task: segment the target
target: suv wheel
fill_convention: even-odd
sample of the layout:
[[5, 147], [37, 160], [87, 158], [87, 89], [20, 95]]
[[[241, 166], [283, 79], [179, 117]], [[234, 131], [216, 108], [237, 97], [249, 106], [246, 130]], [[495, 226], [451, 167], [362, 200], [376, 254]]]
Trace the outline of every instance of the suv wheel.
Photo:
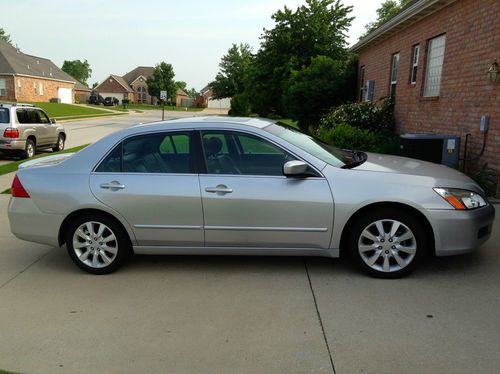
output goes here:
[[26, 142], [24, 154], [25, 159], [26, 158], [32, 158], [35, 154], [35, 144], [32, 139], [28, 139]]
[[56, 146], [52, 148], [53, 152], [56, 152], [64, 150], [65, 143], [65, 139], [63, 135], [60, 134], [58, 137], [57, 141]]

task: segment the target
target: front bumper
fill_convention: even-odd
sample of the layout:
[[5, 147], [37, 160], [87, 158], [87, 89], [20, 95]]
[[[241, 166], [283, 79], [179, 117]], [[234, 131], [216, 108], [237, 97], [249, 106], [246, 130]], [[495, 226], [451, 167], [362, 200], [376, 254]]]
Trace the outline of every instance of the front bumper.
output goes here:
[[26, 140], [0, 140], [0, 150], [5, 151], [24, 151], [26, 147]]
[[31, 198], [13, 198], [10, 199], [8, 210], [8, 216], [12, 233], [18, 238], [24, 240], [58, 247], [59, 243], [58, 238], [59, 234], [59, 230], [64, 219], [64, 215], [52, 214], [44, 213], [40, 211]]
[[493, 221], [495, 216], [495, 209], [491, 204], [484, 207], [472, 210], [426, 210], [429, 220], [433, 228], [435, 240], [435, 252], [437, 256], [444, 256], [464, 254], [474, 251], [489, 238], [491, 234]]

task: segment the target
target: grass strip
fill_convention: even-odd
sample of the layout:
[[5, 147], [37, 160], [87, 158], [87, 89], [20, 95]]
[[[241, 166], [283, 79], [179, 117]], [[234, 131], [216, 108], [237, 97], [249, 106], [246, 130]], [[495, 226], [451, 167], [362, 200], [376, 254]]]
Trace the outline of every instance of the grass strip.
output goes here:
[[34, 159], [41, 158], [48, 156], [60, 154], [77, 152], [84, 148], [90, 144], [86, 144], [84, 145], [67, 149], [57, 152], [46, 153], [37, 155], [30, 159], [25, 159], [8, 163], [6, 164], [0, 165], [0, 175], [2, 175], [17, 171], [20, 164]]

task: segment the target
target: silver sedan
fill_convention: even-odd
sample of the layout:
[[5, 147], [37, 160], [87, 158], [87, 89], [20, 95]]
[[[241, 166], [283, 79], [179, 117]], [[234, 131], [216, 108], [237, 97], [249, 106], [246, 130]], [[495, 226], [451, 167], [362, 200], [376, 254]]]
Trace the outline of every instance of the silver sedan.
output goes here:
[[56, 246], [65, 246], [75, 265], [91, 273], [102, 274], [114, 271], [132, 254], [284, 255], [336, 257], [348, 254], [359, 267], [374, 276], [388, 278], [400, 277], [412, 271], [426, 255], [446, 256], [466, 253], [478, 248], [490, 235], [495, 212], [480, 187], [464, 174], [444, 166], [406, 158], [337, 149], [293, 129], [260, 119], [201, 117], [136, 126], [113, 134], [74, 154], [42, 158], [25, 163], [14, 179], [8, 212], [12, 232], [20, 239]]

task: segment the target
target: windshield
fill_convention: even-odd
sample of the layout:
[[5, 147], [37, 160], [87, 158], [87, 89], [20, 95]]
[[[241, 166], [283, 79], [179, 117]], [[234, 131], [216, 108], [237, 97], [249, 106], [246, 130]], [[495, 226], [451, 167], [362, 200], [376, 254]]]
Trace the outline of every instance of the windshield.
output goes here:
[[300, 148], [308, 153], [329, 164], [336, 167], [342, 167], [353, 162], [353, 157], [352, 152], [346, 151], [325, 143], [315, 138], [305, 134], [296, 129], [291, 127], [274, 124], [263, 128], [270, 133], [277, 136], [286, 141]]
[[10, 118], [9, 111], [7, 108], [0, 108], [0, 123], [8, 123], [10, 122]]

